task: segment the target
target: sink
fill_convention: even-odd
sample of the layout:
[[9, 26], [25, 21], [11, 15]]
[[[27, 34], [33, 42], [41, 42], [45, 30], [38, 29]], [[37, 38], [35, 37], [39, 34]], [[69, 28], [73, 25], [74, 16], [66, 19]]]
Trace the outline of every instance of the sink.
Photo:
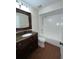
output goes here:
[[27, 34], [23, 34], [22, 37], [27, 37], [32, 35], [32, 33], [25, 33]]

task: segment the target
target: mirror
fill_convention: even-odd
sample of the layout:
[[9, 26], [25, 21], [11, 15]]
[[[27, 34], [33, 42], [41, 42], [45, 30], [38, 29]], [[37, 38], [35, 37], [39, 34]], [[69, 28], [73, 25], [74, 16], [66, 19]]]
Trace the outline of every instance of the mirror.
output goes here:
[[29, 27], [29, 21], [28, 16], [20, 13], [16, 12], [16, 28], [22, 28]]
[[21, 10], [17, 8], [16, 9], [16, 30], [24, 30], [31, 29], [31, 13]]

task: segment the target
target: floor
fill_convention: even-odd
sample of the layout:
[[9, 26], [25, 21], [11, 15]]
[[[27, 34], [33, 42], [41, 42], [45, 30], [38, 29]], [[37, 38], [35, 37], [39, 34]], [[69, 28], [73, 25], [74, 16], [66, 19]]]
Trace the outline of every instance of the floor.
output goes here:
[[45, 44], [45, 48], [41, 48], [39, 47], [36, 51], [32, 53], [28, 59], [60, 59], [60, 55], [61, 57], [60, 52], [60, 48], [50, 44], [46, 43]]

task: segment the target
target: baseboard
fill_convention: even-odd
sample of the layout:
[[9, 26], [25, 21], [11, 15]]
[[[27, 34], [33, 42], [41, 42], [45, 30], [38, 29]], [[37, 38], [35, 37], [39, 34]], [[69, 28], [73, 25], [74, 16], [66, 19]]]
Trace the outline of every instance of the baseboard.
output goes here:
[[59, 45], [60, 42], [52, 39], [46, 39], [46, 42], [50, 44], [52, 44], [58, 47], [60, 47], [60, 43]]

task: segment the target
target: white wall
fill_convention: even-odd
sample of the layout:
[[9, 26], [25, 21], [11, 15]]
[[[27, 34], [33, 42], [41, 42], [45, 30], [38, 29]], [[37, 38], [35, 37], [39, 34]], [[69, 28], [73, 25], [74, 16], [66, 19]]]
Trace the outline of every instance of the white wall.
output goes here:
[[[21, 6], [20, 10], [21, 9], [31, 13], [32, 17], [32, 30], [36, 32], [38, 32], [38, 10], [30, 6], [31, 7], [26, 8], [25, 6]], [[17, 4], [16, 2], [16, 7], [19, 8], [18, 2]]]
[[39, 9], [39, 13], [40, 15], [46, 13], [54, 11], [58, 9], [64, 8], [63, 7], [63, 0], [59, 1], [55, 3], [53, 3], [53, 4], [41, 9], [40, 11]]
[[39, 27], [38, 20], [39, 19], [38, 10], [37, 9], [31, 8], [30, 11], [31, 9], [32, 19], [32, 31], [38, 32], [39, 28], [38, 25]]

